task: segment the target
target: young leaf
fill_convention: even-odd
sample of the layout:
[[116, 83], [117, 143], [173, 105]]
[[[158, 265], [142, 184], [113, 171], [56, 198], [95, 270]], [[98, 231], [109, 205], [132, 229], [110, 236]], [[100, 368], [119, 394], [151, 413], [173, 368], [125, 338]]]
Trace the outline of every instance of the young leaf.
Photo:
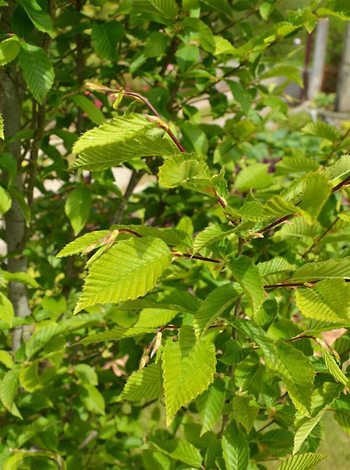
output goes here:
[[237, 176], [234, 184], [238, 191], [247, 191], [251, 189], [260, 189], [264, 188], [268, 186], [272, 183], [272, 175], [268, 172], [269, 166], [261, 163], [257, 163], [252, 165], [248, 166], [240, 171]]
[[[116, 61], [118, 56], [117, 49], [117, 45], [122, 38], [125, 32], [124, 26], [118, 21], [111, 21], [109, 22], [105, 22], [101, 24], [94, 24], [92, 30], [91, 36], [93, 45], [96, 52], [99, 56], [105, 59], [112, 61]], [[100, 122], [95, 124], [101, 124]]]
[[346, 258], [337, 259], [333, 258], [326, 261], [316, 262], [312, 262], [308, 263], [297, 270], [294, 274], [292, 279], [296, 281], [306, 282], [311, 281], [336, 278], [350, 279], [350, 257], [344, 257]]
[[19, 63], [22, 69], [24, 78], [31, 92], [36, 100], [42, 105], [44, 98], [53, 85], [54, 79], [54, 71], [48, 55], [42, 48], [22, 42], [21, 43], [21, 49], [19, 53]]
[[229, 226], [225, 225], [212, 224], [207, 227], [196, 236], [194, 242], [193, 249], [194, 253], [198, 252], [202, 249], [234, 233], [235, 233], [236, 229]]
[[245, 256], [241, 256], [229, 263], [229, 267], [232, 272], [234, 278], [241, 286], [253, 310], [253, 314], [257, 313], [265, 299], [264, 291], [261, 277], [258, 269], [252, 261], [251, 259]]
[[94, 124], [101, 125], [105, 120], [105, 118], [103, 114], [99, 108], [89, 99], [84, 96], [80, 95], [76, 95], [72, 97], [72, 99], [75, 103], [78, 106], [87, 114], [90, 119]]
[[136, 157], [159, 156], [165, 157], [174, 155], [178, 153], [178, 149], [171, 139], [164, 138], [159, 134], [151, 134], [147, 132], [158, 126], [157, 122], [147, 120], [144, 116], [137, 114], [129, 114], [128, 116], [118, 117], [109, 122], [105, 122], [99, 127], [90, 130], [83, 134], [75, 144], [73, 148], [73, 153], [80, 156], [75, 160], [73, 167], [80, 169], [86, 169], [92, 171], [99, 171], [116, 166], [120, 163]]
[[322, 355], [323, 353], [323, 358], [328, 371], [334, 377], [336, 381], [341, 383], [347, 387], [348, 388], [350, 388], [350, 380], [347, 378], [338, 365], [336, 361], [330, 353], [324, 349], [323, 348]]
[[162, 393], [162, 389], [161, 372], [160, 363], [156, 364], [153, 363], [131, 375], [126, 384], [121, 394], [116, 401], [121, 401], [125, 400], [130, 401], [153, 400], [160, 397]]
[[194, 327], [197, 338], [203, 335], [209, 327], [221, 314], [235, 302], [241, 293], [230, 283], [228, 283], [213, 290], [207, 297], [194, 317]]
[[296, 291], [296, 302], [298, 307], [304, 316], [316, 319], [337, 322], [346, 322], [350, 321], [350, 285], [341, 279], [329, 279], [319, 282], [315, 287], [307, 289], [303, 288]]
[[301, 448], [304, 442], [318, 423], [324, 414], [325, 410], [322, 410], [322, 411], [312, 418], [304, 422], [298, 429], [295, 434], [294, 439], [294, 443], [293, 454], [296, 454]]
[[244, 433], [237, 425], [235, 421], [232, 421], [226, 429], [223, 435], [222, 440], [223, 455], [227, 469], [234, 470], [245, 470], [248, 468], [249, 458], [249, 447], [247, 439]]
[[9, 352], [5, 351], [0, 351], [0, 363], [1, 363], [7, 367], [8, 369], [12, 369], [13, 368], [15, 364], [12, 357]]
[[304, 133], [325, 139], [333, 143], [339, 140], [340, 138], [339, 132], [336, 127], [321, 121], [313, 122], [306, 125], [302, 130]]
[[213, 381], [216, 363], [215, 348], [213, 344], [203, 339], [199, 340], [197, 343], [192, 329], [187, 326], [183, 326], [180, 331], [179, 340], [175, 343], [171, 337], [167, 341], [163, 352], [162, 363], [165, 397], [167, 424], [170, 425], [175, 414], [180, 408], [194, 399], [208, 388], [209, 384]]
[[14, 311], [13, 306], [9, 299], [1, 292], [0, 293], [0, 319], [6, 322], [11, 326], [12, 326], [12, 321], [14, 317]]
[[34, 360], [29, 366], [24, 367], [20, 370], [19, 381], [21, 386], [26, 390], [31, 393], [41, 388], [40, 380], [38, 374], [38, 370], [39, 362]]
[[71, 223], [75, 234], [76, 235], [82, 230], [85, 224], [88, 219], [90, 213], [91, 203], [91, 191], [86, 187], [79, 187], [72, 190], [69, 195], [65, 207], [65, 212]]
[[42, 32], [46, 33], [52, 36], [52, 22], [49, 14], [45, 11], [42, 8], [36, 0], [19, 0], [19, 4], [22, 6], [37, 29]]
[[19, 53], [21, 46], [20, 47], [20, 42], [16, 35], [7, 39], [6, 39], [0, 43], [0, 66], [3, 66], [12, 61], [16, 58]]
[[201, 436], [211, 429], [215, 425], [219, 418], [223, 408], [225, 401], [225, 384], [223, 380], [217, 377], [212, 385], [210, 385], [209, 389], [197, 398], [196, 403], [202, 423]]
[[12, 204], [12, 200], [10, 195], [7, 190], [0, 186], [0, 215], [2, 216], [10, 209]]
[[94, 262], [90, 270], [84, 285], [84, 290], [75, 309], [75, 314], [83, 309], [97, 304], [114, 303], [130, 299], [135, 299], [144, 295], [155, 286], [156, 282], [163, 272], [171, 262], [171, 253], [168, 247], [161, 240], [150, 237], [145, 238], [133, 238], [119, 243], [103, 254], [98, 260]]
[[98, 245], [97, 242], [108, 235], [113, 232], [106, 230], [102, 230], [98, 231], [87, 233], [71, 242], [64, 247], [56, 256], [56, 258], [60, 258], [70, 256], [76, 254], [81, 253], [88, 247], [95, 243], [97, 248]]

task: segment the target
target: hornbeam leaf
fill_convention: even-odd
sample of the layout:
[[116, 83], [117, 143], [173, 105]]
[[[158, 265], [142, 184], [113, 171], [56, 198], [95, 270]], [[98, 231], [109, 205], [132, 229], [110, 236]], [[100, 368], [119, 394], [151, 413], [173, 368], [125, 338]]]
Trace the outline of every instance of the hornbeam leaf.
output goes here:
[[318, 423], [324, 414], [325, 410], [322, 410], [322, 411], [312, 418], [307, 420], [299, 427], [295, 434], [294, 439], [294, 443], [293, 454], [296, 454], [301, 448], [304, 442], [315, 427]]
[[292, 174], [301, 172], [305, 172], [314, 171], [318, 169], [320, 164], [311, 158], [306, 157], [302, 155], [299, 156], [287, 157], [282, 158], [282, 160], [276, 164], [276, 170], [280, 170], [278, 171], [289, 174], [292, 173]]
[[163, 138], [161, 134], [152, 134], [148, 132], [158, 126], [157, 122], [147, 120], [143, 115], [137, 114], [130, 114], [127, 116], [120, 116], [115, 118], [109, 122], [104, 122], [101, 126], [91, 129], [81, 136], [75, 144], [73, 148], [73, 153], [79, 155], [73, 165], [74, 168], [90, 170], [91, 171], [99, 171], [116, 166], [120, 163], [136, 157], [142, 157], [159, 156], [168, 157], [178, 154], [178, 149], [171, 139]]
[[227, 365], [235, 365], [239, 363], [249, 356], [252, 350], [252, 347], [243, 347], [235, 340], [231, 339], [225, 343], [225, 348], [224, 355], [218, 359], [222, 362]]
[[128, 380], [121, 394], [116, 401], [121, 401], [125, 400], [130, 401], [139, 401], [144, 399], [151, 400], [158, 398], [162, 392], [161, 370], [159, 362], [158, 364], [150, 364], [145, 368], [132, 374]]
[[323, 349], [322, 353], [325, 364], [330, 374], [334, 377], [336, 381], [341, 383], [347, 387], [348, 388], [350, 388], [350, 381], [342, 371], [338, 365], [336, 361], [330, 353], [324, 349]]
[[202, 302], [200, 299], [192, 295], [188, 291], [175, 290], [167, 292], [160, 292], [156, 294], [149, 295], [141, 299], [126, 302], [117, 308], [126, 310], [135, 309], [160, 309], [175, 310], [176, 312], [189, 313], [195, 314], [201, 306]]
[[166, 325], [177, 316], [178, 312], [170, 309], [144, 309], [140, 312], [138, 320], [133, 326], [133, 328], [142, 327], [154, 327], [154, 328]]
[[176, 438], [174, 439], [165, 440], [157, 439], [155, 436], [152, 441], [156, 448], [163, 453], [190, 466], [192, 468], [202, 468], [202, 458], [200, 452], [190, 443], [185, 440]]
[[4, 135], [4, 122], [2, 114], [0, 112], [0, 139], [4, 140], [5, 136]]
[[101, 125], [105, 120], [105, 118], [101, 110], [90, 100], [86, 97], [81, 95], [76, 95], [72, 97], [72, 99], [75, 104], [83, 110], [94, 124]]
[[91, 37], [94, 48], [96, 52], [99, 56], [108, 60], [113, 61], [117, 60], [118, 55], [117, 50], [117, 46], [123, 36], [125, 32], [124, 26], [118, 21], [111, 21], [109, 22], [105, 22], [101, 24], [94, 24], [92, 30]]
[[20, 369], [18, 368], [14, 368], [6, 373], [2, 379], [0, 385], [0, 398], [5, 408], [13, 415], [22, 419], [21, 413], [19, 411], [14, 401], [18, 390]]
[[26, 390], [31, 393], [42, 387], [41, 385], [38, 373], [38, 369], [39, 363], [38, 361], [33, 361], [29, 366], [24, 367], [20, 370], [19, 381], [21, 386]]
[[307, 212], [307, 220], [313, 223], [317, 218], [331, 194], [332, 186], [326, 175], [316, 172], [309, 173], [301, 178], [302, 190], [302, 200], [299, 207], [304, 217]]
[[52, 36], [52, 22], [50, 16], [47, 11], [44, 11], [36, 0], [19, 0], [20, 5], [22, 6], [37, 29], [42, 32], [46, 33]]
[[193, 249], [194, 253], [198, 252], [203, 248], [232, 234], [236, 231], [236, 229], [226, 225], [212, 224], [207, 227], [197, 235], [194, 241]]
[[216, 361], [214, 345], [204, 339], [200, 339], [197, 343], [192, 328], [184, 325], [180, 330], [178, 342], [174, 342], [172, 338], [168, 338], [163, 352], [162, 363], [167, 423], [169, 426], [175, 414], [181, 407], [195, 399], [199, 394], [203, 393], [214, 380]]
[[133, 7], [138, 11], [142, 11], [159, 15], [166, 18], [173, 20], [175, 19], [178, 13], [179, 9], [177, 4], [175, 0], [134, 0]]
[[331, 259], [326, 261], [316, 262], [310, 262], [303, 266], [295, 272], [292, 279], [296, 281], [301, 281], [303, 282], [320, 280], [324, 279], [339, 278], [350, 279], [350, 257], [346, 257], [341, 259]]
[[248, 468], [249, 458], [249, 446], [248, 441], [244, 433], [237, 425], [235, 421], [234, 421], [229, 424], [223, 435], [222, 440], [223, 455], [227, 469], [232, 470], [245, 470]]
[[12, 200], [11, 196], [8, 191], [1, 186], [0, 187], [0, 215], [2, 216], [10, 209], [12, 204]]
[[133, 238], [119, 243], [103, 254], [98, 260], [93, 263], [85, 282], [83, 292], [75, 309], [75, 314], [83, 309], [97, 304], [114, 303], [131, 299], [135, 299], [144, 295], [154, 287], [158, 279], [169, 265], [172, 257], [170, 250], [163, 241], [150, 237], [144, 238]]
[[12, 326], [12, 321], [15, 315], [12, 303], [11, 302], [1, 291], [0, 294], [0, 320], [2, 320], [6, 322], [11, 326]]
[[272, 274], [288, 273], [295, 270], [295, 266], [291, 264], [281, 257], [277, 257], [268, 261], [259, 263], [257, 267], [260, 273], [263, 278]]
[[154, 332], [156, 328], [152, 327], [133, 327], [131, 328], [116, 328], [91, 335], [87, 337], [82, 339], [79, 343], [86, 345], [94, 343], [102, 342], [107, 341], [116, 341], [125, 338], [135, 337], [136, 336]]
[[236, 395], [232, 401], [232, 405], [234, 412], [235, 419], [242, 424], [248, 433], [250, 432], [257, 417], [259, 413], [259, 406], [253, 397], [245, 395], [245, 396]]
[[94, 243], [96, 243], [102, 238], [106, 236], [111, 232], [107, 230], [102, 230], [98, 231], [87, 233], [71, 242], [64, 247], [56, 256], [56, 258], [60, 258], [70, 256], [74, 254], [82, 253], [86, 248]]
[[8, 63], [15, 59], [19, 53], [21, 46], [20, 47], [20, 42], [16, 35], [14, 36], [7, 39], [6, 39], [0, 43], [0, 66], [6, 65]]
[[263, 286], [261, 276], [258, 269], [251, 259], [245, 256], [241, 256], [229, 263], [229, 267], [232, 272], [234, 278], [241, 286], [248, 299], [248, 301], [252, 308], [254, 314], [257, 313], [265, 299]]
[[350, 173], [350, 155], [343, 155], [332, 165], [324, 169], [323, 172], [326, 176], [332, 183], [338, 179], [338, 178], [347, 177]]
[[72, 190], [67, 199], [65, 206], [65, 211], [67, 216], [70, 221], [74, 231], [74, 234], [77, 235], [83, 228], [88, 219], [90, 213], [91, 203], [91, 191], [86, 187], [79, 187]]
[[48, 56], [44, 49], [36, 46], [21, 42], [21, 49], [19, 53], [19, 63], [22, 69], [24, 78], [31, 92], [36, 100], [42, 105], [44, 98], [53, 85], [54, 79], [54, 71], [52, 65]]
[[228, 308], [235, 302], [241, 293], [230, 283], [221, 286], [213, 290], [207, 297], [194, 317], [194, 327], [197, 338], [204, 334], [211, 324]]
[[262, 329], [245, 320], [235, 320], [234, 326], [247, 335], [258, 345], [262, 352], [267, 365], [282, 379], [295, 406], [299, 411], [305, 415], [310, 415], [311, 399], [315, 374], [315, 370], [312, 364], [304, 354], [289, 344], [282, 342], [277, 346], [273, 342]]
[[277, 470], [312, 470], [316, 465], [322, 461], [327, 457], [326, 455], [311, 453], [305, 453], [303, 454], [295, 455], [287, 459], [279, 466]]
[[209, 389], [197, 398], [196, 403], [202, 423], [201, 436], [211, 429], [216, 423], [222, 411], [225, 401], [225, 383], [221, 378], [217, 378], [212, 385], [210, 385]]
[[192, 240], [190, 236], [184, 230], [173, 228], [159, 228], [151, 227], [140, 225], [112, 225], [111, 229], [124, 230], [130, 230], [139, 234], [144, 237], [153, 237], [158, 238], [162, 240], [168, 245], [175, 246], [179, 246], [192, 247]]
[[340, 136], [339, 132], [336, 127], [321, 121], [313, 122], [308, 124], [302, 129], [303, 133], [311, 135], [325, 139], [333, 143], [339, 140]]
[[350, 285], [341, 279], [328, 279], [320, 282], [314, 287], [307, 289], [308, 288], [297, 289], [296, 294], [296, 302], [298, 307], [304, 316], [310, 318], [335, 322], [348, 321], [350, 320]]

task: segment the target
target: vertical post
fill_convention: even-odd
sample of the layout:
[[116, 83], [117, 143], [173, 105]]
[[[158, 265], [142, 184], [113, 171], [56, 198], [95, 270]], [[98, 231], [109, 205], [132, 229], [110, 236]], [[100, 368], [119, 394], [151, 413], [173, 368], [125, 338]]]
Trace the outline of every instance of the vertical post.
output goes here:
[[336, 111], [345, 112], [350, 111], [350, 20], [347, 24], [344, 45], [343, 53], [342, 58], [338, 80], [337, 86], [336, 99], [335, 105]]
[[324, 73], [325, 61], [326, 60], [327, 42], [329, 26], [329, 22], [328, 19], [320, 19], [317, 25], [315, 39], [315, 44], [313, 58], [312, 68], [309, 82], [308, 91], [308, 99], [312, 100], [321, 90]]

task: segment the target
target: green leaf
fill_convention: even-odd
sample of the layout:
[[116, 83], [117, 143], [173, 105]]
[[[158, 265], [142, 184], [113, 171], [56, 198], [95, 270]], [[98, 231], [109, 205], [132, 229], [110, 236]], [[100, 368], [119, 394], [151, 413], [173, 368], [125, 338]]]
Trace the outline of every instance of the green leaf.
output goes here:
[[130, 114], [126, 116], [115, 117], [111, 122], [105, 122], [99, 127], [94, 128], [88, 131], [80, 137], [73, 147], [73, 153], [80, 156], [75, 160], [73, 167], [93, 171], [99, 171], [116, 166], [120, 163], [138, 157], [146, 157], [157, 156], [168, 157], [178, 154], [178, 149], [171, 139], [164, 138], [159, 134], [149, 132], [159, 125], [158, 122], [150, 121], [145, 117], [138, 114]]
[[291, 237], [295, 237], [301, 240], [303, 237], [314, 238], [321, 232], [321, 225], [317, 222], [311, 225], [304, 218], [300, 217], [296, 217], [288, 224], [283, 224], [280, 230], [275, 233], [274, 238], [276, 241], [283, 240], [287, 239]]
[[15, 282], [22, 283], [30, 287], [36, 288], [40, 287], [36, 280], [28, 273], [24, 272], [12, 272], [4, 271], [3, 273], [6, 280], [11, 282]]
[[202, 249], [222, 239], [227, 237], [235, 232], [235, 228], [225, 225], [212, 224], [207, 227], [202, 231], [198, 233], [198, 234], [195, 238], [193, 248], [194, 253], [198, 252]]
[[[54, 454], [53, 452], [41, 450], [41, 451], [20, 452], [15, 454], [5, 461], [3, 466], [3, 470], [16, 470], [24, 467], [20, 464], [28, 465], [28, 460], [39, 458], [41, 462], [43, 457], [52, 461], [59, 466], [59, 469], [66, 470], [66, 465], [64, 461], [58, 454]], [[32, 462], [35, 466], [38, 462], [38, 459], [37, 461]], [[49, 468], [52, 468], [51, 464]]]
[[220, 315], [235, 302], [241, 293], [230, 283], [228, 283], [214, 289], [206, 298], [197, 312], [194, 317], [194, 327], [197, 338], [201, 337]]
[[285, 460], [278, 468], [278, 470], [312, 470], [316, 465], [322, 461], [327, 457], [326, 455], [310, 453], [305, 453], [303, 454], [295, 455]]
[[75, 103], [78, 106], [87, 114], [90, 119], [94, 124], [101, 125], [105, 120], [105, 118], [103, 114], [99, 108], [89, 99], [84, 96], [80, 95], [76, 95], [72, 97], [72, 99]]
[[128, 310], [133, 309], [141, 309], [145, 308], [150, 309], [166, 309], [175, 310], [176, 312], [189, 313], [195, 314], [200, 307], [202, 302], [198, 298], [186, 291], [180, 290], [174, 290], [170, 291], [160, 292], [156, 294], [146, 296], [145, 298], [123, 303], [119, 308]]
[[130, 401], [153, 400], [159, 398], [162, 393], [162, 381], [160, 363], [154, 363], [149, 365], [145, 368], [132, 374], [128, 380], [121, 394], [116, 401], [121, 401], [125, 400]]
[[19, 0], [19, 4], [22, 6], [37, 29], [42, 32], [46, 33], [52, 36], [52, 22], [50, 16], [47, 12], [43, 10], [36, 0]]
[[[2, 114], [0, 112], [0, 139], [4, 140], [5, 139], [4, 132], [4, 122]], [[2, 162], [0, 162], [1, 168], [2, 166]]]
[[60, 258], [70, 256], [75, 254], [82, 253], [85, 249], [95, 243], [97, 248], [98, 244], [98, 241], [107, 236], [112, 232], [105, 230], [96, 231], [87, 233], [71, 242], [64, 247], [56, 256], [56, 258]]
[[252, 347], [243, 347], [235, 340], [231, 339], [225, 343], [225, 351], [223, 356], [219, 360], [227, 365], [235, 365], [239, 363], [249, 356], [252, 350]]
[[[175, 56], [181, 72], [185, 72], [195, 64], [199, 62], [198, 61], [200, 56], [200, 49], [196, 46], [192, 44], [181, 44], [177, 50]], [[199, 133], [199, 128], [198, 131]]]
[[75, 309], [75, 314], [83, 309], [97, 304], [114, 303], [130, 299], [135, 299], [144, 295], [155, 286], [158, 279], [169, 265], [172, 257], [170, 250], [161, 240], [150, 237], [145, 238], [135, 238], [120, 242], [102, 255], [98, 260], [94, 262], [90, 270], [84, 285], [84, 290]]
[[201, 436], [211, 429], [215, 425], [219, 418], [221, 414], [225, 401], [225, 382], [220, 378], [216, 378], [213, 384], [209, 388], [209, 389], [202, 394], [197, 398], [196, 403], [198, 410], [202, 423]]
[[92, 385], [85, 384], [78, 386], [78, 391], [79, 397], [82, 402], [88, 411], [94, 414], [98, 414], [103, 415], [105, 414], [105, 401], [102, 395], [96, 387]]
[[174, 188], [181, 185], [192, 190], [202, 192], [215, 198], [215, 192], [213, 188], [216, 185], [223, 179], [223, 172], [217, 175], [212, 173], [209, 169], [205, 161], [191, 154], [190, 155], [182, 154], [175, 157], [167, 159], [164, 164], [160, 167], [158, 175], [160, 184], [167, 188]]
[[308, 124], [302, 129], [303, 133], [325, 139], [333, 143], [340, 140], [340, 136], [339, 132], [336, 127], [321, 121], [313, 122]]
[[300, 351], [296, 349], [290, 344], [282, 342], [277, 346], [273, 342], [262, 329], [254, 325], [250, 322], [242, 320], [235, 320], [234, 327], [248, 335], [259, 347], [268, 366], [282, 379], [291, 398], [296, 408], [305, 415], [310, 416], [311, 398], [315, 373], [315, 369], [306, 356]]
[[276, 170], [282, 173], [291, 174], [303, 172], [315, 171], [319, 169], [320, 164], [311, 158], [302, 155], [298, 156], [289, 157], [283, 157], [281, 161], [276, 164]]
[[42, 48], [22, 42], [21, 43], [21, 49], [19, 53], [19, 63], [22, 69], [24, 78], [31, 92], [36, 100], [42, 105], [44, 98], [53, 85], [54, 79], [54, 71], [48, 55]]
[[175, 318], [178, 312], [168, 309], [145, 309], [140, 312], [138, 320], [132, 327], [150, 327], [155, 328], [166, 325], [174, 318]]
[[319, 282], [314, 288], [302, 289], [297, 289], [296, 294], [296, 302], [298, 307], [304, 316], [315, 319], [337, 322], [348, 321], [350, 320], [350, 285], [341, 279], [329, 279]]
[[19, 411], [14, 401], [17, 394], [19, 382], [19, 378], [20, 368], [14, 368], [6, 373], [2, 379], [0, 385], [0, 398], [5, 408], [13, 415], [17, 417], [22, 419], [21, 413]]
[[3, 66], [12, 61], [16, 58], [19, 53], [21, 46], [20, 47], [20, 42], [16, 35], [7, 39], [6, 39], [0, 43], [0, 66]]
[[1, 186], [0, 187], [0, 215], [2, 216], [10, 209], [12, 204], [12, 200], [10, 195], [8, 191]]
[[93, 334], [81, 340], [80, 343], [86, 345], [94, 343], [102, 342], [107, 341], [115, 341], [119, 340], [123, 338], [127, 338], [154, 332], [156, 328], [152, 327], [133, 327], [131, 328], [116, 328], [99, 333]]
[[272, 184], [272, 174], [268, 173], [269, 165], [264, 164], [260, 163], [257, 163], [252, 165], [248, 166], [240, 171], [237, 176], [234, 184], [238, 191], [247, 191], [251, 189], [262, 189]]
[[227, 470], [245, 470], [248, 468], [249, 458], [249, 445], [246, 437], [242, 430], [238, 427], [235, 421], [232, 421], [227, 428], [224, 433], [222, 439], [222, 443], [223, 455]]
[[341, 259], [330, 259], [326, 261], [316, 262], [310, 262], [303, 266], [295, 272], [292, 279], [296, 281], [300, 281], [304, 282], [311, 281], [326, 279], [339, 278], [350, 279], [350, 257], [346, 257]]
[[288, 80], [293, 81], [299, 85], [301, 87], [303, 87], [303, 82], [302, 75], [299, 68], [294, 66], [288, 65], [280, 65], [270, 69], [268, 72], [262, 74], [260, 77], [264, 79], [269, 78], [282, 76], [287, 78]]
[[82, 364], [77, 364], [74, 368], [74, 372], [80, 380], [82, 384], [98, 385], [98, 377], [96, 372], [92, 367], [87, 364], [81, 363]]
[[[96, 52], [99, 56], [110, 61], [116, 61], [118, 56], [117, 47], [118, 44], [124, 35], [125, 29], [123, 25], [118, 21], [111, 21], [100, 24], [93, 24], [91, 36], [93, 45]], [[96, 122], [96, 124], [102, 124], [97, 122]]]
[[187, 248], [192, 248], [192, 238], [183, 230], [175, 228], [156, 228], [147, 226], [139, 225], [112, 225], [111, 229], [123, 230], [135, 232], [143, 237], [151, 237], [158, 238], [164, 241], [167, 245], [174, 246], [183, 246]]
[[235, 418], [238, 422], [242, 424], [249, 434], [252, 429], [255, 421], [259, 413], [259, 406], [255, 400], [255, 399], [250, 396], [244, 396], [236, 395], [232, 401], [232, 405], [234, 413]]
[[326, 167], [323, 171], [323, 172], [326, 176], [332, 183], [334, 182], [336, 183], [339, 178], [346, 177], [350, 174], [350, 155], [342, 155], [333, 165]]
[[165, 52], [168, 42], [168, 38], [166, 34], [155, 31], [151, 35], [147, 37], [145, 48], [145, 55], [148, 57], [159, 57]]
[[178, 14], [179, 9], [177, 4], [175, 0], [134, 0], [133, 6], [136, 10], [140, 12], [144, 12], [156, 14], [167, 19], [174, 20]]
[[266, 277], [273, 274], [288, 273], [295, 270], [295, 266], [291, 264], [282, 257], [275, 257], [268, 261], [259, 263], [257, 266], [258, 269], [262, 278]]
[[348, 388], [350, 388], [350, 380], [347, 378], [338, 365], [336, 361], [330, 353], [324, 349], [322, 351], [324, 362], [330, 374], [334, 377], [336, 381], [341, 383], [347, 387]]
[[11, 326], [12, 326], [12, 321], [14, 317], [14, 311], [13, 306], [9, 299], [2, 293], [0, 291], [0, 319], [6, 322]]
[[202, 2], [209, 6], [211, 10], [228, 15], [231, 19], [232, 14], [232, 10], [228, 2], [228, 0], [202, 0]]
[[181, 407], [190, 402], [207, 389], [209, 384], [213, 382], [216, 362], [215, 351], [214, 345], [203, 338], [196, 343], [194, 332], [190, 327], [184, 326], [180, 330], [178, 342], [174, 342], [172, 338], [168, 339], [164, 348], [162, 359], [162, 364], [165, 398], [167, 423], [169, 426], [174, 416]]
[[88, 219], [90, 213], [91, 203], [91, 191], [86, 187], [78, 187], [70, 192], [65, 205], [65, 212], [72, 225], [75, 235], [77, 235], [83, 228]]
[[37, 325], [35, 332], [30, 338], [26, 345], [26, 355], [29, 360], [46, 344], [55, 336], [61, 333], [64, 325], [58, 325], [57, 323], [49, 322], [44, 322], [43, 324]]
[[164, 440], [153, 438], [153, 443], [157, 449], [176, 460], [183, 462], [188, 465], [195, 468], [202, 468], [202, 458], [200, 452], [190, 443], [185, 440], [176, 438], [168, 440]]
[[197, 41], [202, 48], [206, 51], [212, 54], [215, 50], [215, 43], [214, 36], [210, 28], [202, 21], [196, 18], [186, 17], [183, 22], [184, 26], [190, 28], [190, 35], [191, 41]]
[[39, 362], [35, 361], [29, 365], [24, 367], [20, 370], [19, 381], [21, 386], [26, 390], [31, 393], [41, 388], [40, 380], [38, 374], [38, 370]]
[[331, 194], [332, 186], [327, 177], [323, 174], [315, 172], [313, 173], [309, 173], [301, 178], [302, 190], [302, 201], [298, 207], [307, 213], [307, 219], [312, 223], [316, 220], [321, 211]]
[[245, 256], [240, 256], [229, 263], [229, 268], [232, 272], [234, 278], [241, 286], [255, 315], [258, 312], [265, 299], [264, 291], [261, 277], [258, 269], [251, 259]]
[[5, 351], [0, 351], [0, 362], [4, 365], [9, 369], [12, 369], [14, 366], [15, 365], [12, 357], [9, 352]]
[[249, 111], [252, 103], [252, 98], [248, 91], [238, 82], [230, 81], [232, 80], [227, 80], [226, 82], [229, 86], [231, 92], [235, 101], [237, 102], [241, 105], [243, 110], [246, 115]]

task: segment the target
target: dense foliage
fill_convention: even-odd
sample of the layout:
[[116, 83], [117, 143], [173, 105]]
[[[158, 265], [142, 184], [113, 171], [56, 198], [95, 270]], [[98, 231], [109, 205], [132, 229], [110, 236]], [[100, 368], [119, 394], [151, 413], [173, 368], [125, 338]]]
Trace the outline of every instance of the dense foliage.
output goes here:
[[[308, 470], [327, 457], [317, 452], [323, 435], [322, 416], [331, 409], [335, 424], [350, 434], [349, 372], [350, 337], [346, 330], [350, 321], [350, 255], [349, 238], [350, 128], [312, 121], [308, 113], [289, 115], [286, 87], [292, 82], [302, 85], [301, 70], [293, 64], [293, 39], [313, 31], [320, 17], [350, 20], [348, 0], [311, 1], [309, 6], [290, 6], [291, 12], [278, 0], [115, 0], [107, 1], [1, 0], [0, 47], [1, 174], [0, 212], [5, 218], [0, 234], [9, 252], [0, 259], [0, 378], [1, 420], [0, 467], [4, 469], [186, 469], [195, 468], [237, 470], [267, 469], [274, 459], [282, 470]], [[122, 165], [130, 170], [131, 178], [124, 195], [116, 183]], [[332, 346], [323, 332], [339, 330]]]

